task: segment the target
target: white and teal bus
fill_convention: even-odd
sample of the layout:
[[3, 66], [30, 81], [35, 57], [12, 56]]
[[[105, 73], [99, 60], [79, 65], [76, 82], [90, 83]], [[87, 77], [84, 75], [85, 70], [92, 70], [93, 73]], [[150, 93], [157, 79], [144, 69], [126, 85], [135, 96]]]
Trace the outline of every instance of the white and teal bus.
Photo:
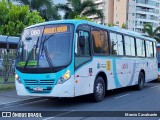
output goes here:
[[158, 74], [156, 51], [156, 41], [151, 38], [145, 37], [130, 31], [115, 27], [109, 27], [86, 21], [82, 20], [62, 20], [60, 21], [54, 21], [37, 24], [26, 28], [23, 32], [18, 46], [18, 50], [16, 62], [16, 70], [15, 81], [17, 93], [18, 95], [27, 96], [59, 97], [74, 97], [83, 95], [92, 94], [93, 99], [96, 101], [100, 101], [104, 98], [106, 90], [110, 90], [124, 87], [136, 85], [138, 89], [142, 89], [145, 83], [157, 78]]

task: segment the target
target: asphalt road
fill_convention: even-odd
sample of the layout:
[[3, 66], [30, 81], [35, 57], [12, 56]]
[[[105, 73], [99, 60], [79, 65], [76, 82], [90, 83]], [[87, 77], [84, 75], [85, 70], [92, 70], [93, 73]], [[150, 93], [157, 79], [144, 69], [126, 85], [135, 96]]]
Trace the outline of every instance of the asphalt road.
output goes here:
[[[75, 98], [68, 98], [55, 100], [55, 99], [52, 100], [46, 99], [29, 103], [13, 106], [8, 107], [6, 108], [0, 109], [0, 111], [62, 111], [61, 113], [57, 113], [56, 115], [48, 117], [38, 118], [33, 118], [36, 120], [56, 120], [54, 119], [64, 120], [63, 114], [64, 115], [73, 114], [74, 112], [81, 111], [95, 111], [93, 114], [95, 115], [97, 110], [98, 111], [159, 111], [160, 113], [160, 82], [152, 82], [150, 83], [146, 83], [144, 89], [140, 91], [136, 91], [134, 87], [130, 87], [116, 90], [112, 91], [107, 91], [106, 97], [105, 98], [102, 102], [96, 103], [91, 102], [90, 97], [91, 96], [83, 96]], [[79, 117], [66, 117], [65, 120], [95, 120], [99, 119], [106, 120], [106, 119], [113, 120], [134, 120], [160, 120], [160, 117], [109, 117], [88, 117], [84, 115], [85, 116]], [[28, 119], [26, 118], [17, 118], [19, 119]], [[16, 118], [11, 118], [13, 119], [11, 120], [16, 119]]]

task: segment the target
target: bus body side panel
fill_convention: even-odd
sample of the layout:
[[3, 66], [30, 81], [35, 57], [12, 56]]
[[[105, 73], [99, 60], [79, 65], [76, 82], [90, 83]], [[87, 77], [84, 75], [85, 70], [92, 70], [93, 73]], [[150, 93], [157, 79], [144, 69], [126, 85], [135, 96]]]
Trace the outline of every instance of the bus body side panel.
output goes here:
[[[139, 74], [141, 70], [144, 70], [146, 79], [146, 82], [156, 79], [158, 71], [157, 72], [156, 63], [156, 59], [140, 58], [114, 57], [101, 57], [95, 56], [97, 57], [93, 57], [93, 60], [85, 64], [75, 71], [75, 82], [76, 80], [79, 82], [75, 83], [75, 96], [76, 96], [93, 93], [93, 90], [94, 82], [98, 73], [100, 72], [104, 72], [106, 74], [107, 78], [107, 90], [109, 90], [123, 87], [130, 86], [138, 84], [138, 80]], [[89, 73], [89, 69], [92, 69], [92, 74]]]
[[157, 59], [147, 59], [145, 60], [146, 62], [146, 67], [145, 71], [146, 73], [145, 74], [146, 78], [146, 82], [147, 82], [157, 79], [158, 75], [157, 63]]

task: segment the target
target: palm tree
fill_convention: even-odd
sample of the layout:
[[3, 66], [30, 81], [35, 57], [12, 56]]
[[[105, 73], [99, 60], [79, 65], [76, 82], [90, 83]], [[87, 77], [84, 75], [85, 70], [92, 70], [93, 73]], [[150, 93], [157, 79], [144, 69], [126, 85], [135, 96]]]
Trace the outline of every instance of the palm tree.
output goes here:
[[148, 34], [148, 36], [153, 38], [156, 39], [156, 40], [159, 44], [160, 40], [160, 26], [155, 29], [154, 31], [153, 28], [151, 24], [145, 24], [143, 30], [143, 32]]
[[52, 20], [59, 19], [61, 18], [59, 14], [58, 15], [58, 10], [56, 8], [53, 3], [53, 0], [19, 0], [19, 2], [20, 2], [24, 5], [29, 5], [31, 11], [34, 10], [38, 11], [43, 18], [47, 21]]
[[82, 0], [84, 1], [80, 0], [67, 0], [68, 2], [68, 4], [58, 4], [57, 6], [58, 10], [64, 11], [65, 12], [64, 19], [72, 19], [76, 16], [80, 15], [81, 16], [85, 16], [96, 15], [101, 18], [102, 21], [103, 17], [103, 12], [101, 10], [97, 10], [96, 7], [96, 6], [93, 1], [94, 0]]

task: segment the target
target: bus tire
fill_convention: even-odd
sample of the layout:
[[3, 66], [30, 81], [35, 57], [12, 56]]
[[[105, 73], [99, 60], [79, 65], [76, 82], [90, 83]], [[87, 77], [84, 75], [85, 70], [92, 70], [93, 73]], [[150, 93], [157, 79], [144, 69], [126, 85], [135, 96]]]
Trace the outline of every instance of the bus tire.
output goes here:
[[103, 100], [105, 96], [105, 83], [103, 78], [99, 76], [99, 77], [96, 78], [94, 85], [94, 90], [92, 96], [92, 100], [93, 98], [94, 102], [99, 102]]
[[139, 75], [138, 79], [138, 83], [136, 87], [138, 91], [139, 90], [142, 90], [144, 86], [145, 81], [145, 77], [143, 72], [140, 72]]

